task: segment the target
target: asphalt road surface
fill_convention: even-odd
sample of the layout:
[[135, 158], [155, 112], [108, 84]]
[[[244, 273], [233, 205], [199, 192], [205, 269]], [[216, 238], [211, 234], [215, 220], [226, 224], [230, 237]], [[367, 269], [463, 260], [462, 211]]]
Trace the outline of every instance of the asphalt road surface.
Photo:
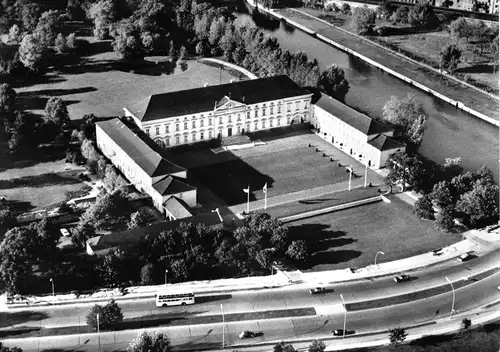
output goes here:
[[[200, 348], [213, 349], [219, 348], [222, 343], [222, 330], [224, 324], [224, 340], [226, 347], [244, 342], [251, 344], [262, 342], [301, 338], [326, 338], [331, 337], [331, 330], [342, 328], [344, 320], [344, 312], [338, 311], [312, 317], [275, 319], [271, 320], [259, 320], [253, 321], [159, 328], [152, 331], [165, 332], [170, 336], [172, 343], [182, 349], [189, 350]], [[428, 331], [432, 331], [434, 320], [449, 317], [452, 303], [452, 293], [450, 292], [435, 297], [383, 308], [347, 313], [347, 330], [356, 332], [346, 338], [363, 340], [363, 335], [372, 332], [383, 332], [388, 329], [397, 326], [408, 326], [417, 324], [428, 325]], [[94, 334], [64, 336], [41, 338], [15, 339], [2, 341], [9, 346], [17, 346], [26, 351], [41, 351], [48, 348], [78, 351], [96, 351], [100, 342], [101, 351], [114, 351], [125, 350], [128, 344], [137, 335], [138, 331], [105, 332], [98, 335]], [[475, 282], [461, 289], [456, 290], [455, 313], [457, 322], [466, 317], [463, 313], [476, 307], [485, 305], [500, 298], [500, 292], [497, 287], [500, 283], [500, 274], [496, 274], [488, 279]], [[263, 336], [247, 340], [240, 340], [237, 335], [244, 330], [263, 332]], [[327, 343], [336, 343], [331, 341]]]

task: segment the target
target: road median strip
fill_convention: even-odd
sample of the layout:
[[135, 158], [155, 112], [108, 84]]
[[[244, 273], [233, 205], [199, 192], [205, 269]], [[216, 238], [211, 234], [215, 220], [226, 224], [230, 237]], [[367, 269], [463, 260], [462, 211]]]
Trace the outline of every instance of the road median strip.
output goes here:
[[[357, 311], [378, 308], [400, 304], [407, 303], [414, 301], [428, 298], [452, 291], [450, 285], [447, 283], [442, 285], [432, 288], [406, 294], [388, 297], [372, 300], [360, 302], [347, 303], [345, 308], [349, 311]], [[467, 279], [469, 280], [461, 280], [453, 282], [454, 289], [456, 290], [466, 286], [474, 282], [482, 280], [499, 272], [500, 272], [500, 269], [494, 268], [472, 276]]]
[[[188, 312], [187, 314], [172, 313], [145, 316], [137, 318], [125, 319], [115, 331], [131, 330], [164, 326], [172, 326], [193, 325], [222, 323], [222, 318], [221, 314], [190, 317]], [[95, 333], [90, 327], [86, 325], [80, 326], [73, 326], [54, 328], [22, 327], [6, 330], [0, 330], [0, 338], [20, 338], [69, 335], [80, 334]], [[255, 320], [264, 320], [296, 317], [315, 316], [316, 312], [314, 308], [298, 308], [296, 309], [291, 309], [264, 311], [230, 314], [225, 314], [224, 319], [225, 323]]]

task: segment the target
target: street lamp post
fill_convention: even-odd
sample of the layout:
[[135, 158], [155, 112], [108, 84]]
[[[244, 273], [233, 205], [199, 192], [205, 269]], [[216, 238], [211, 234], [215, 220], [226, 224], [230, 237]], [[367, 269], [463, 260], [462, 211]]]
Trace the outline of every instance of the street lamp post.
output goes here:
[[168, 269], [165, 269], [165, 285], [167, 285], [167, 279]]
[[98, 341], [98, 345], [99, 351], [101, 351], [100, 340], [100, 329], [99, 324], [100, 326], [99, 321], [99, 313], [96, 314], [97, 320], [97, 325]]
[[374, 265], [378, 264], [377, 263], [377, 258], [379, 254], [385, 255], [385, 253], [381, 251], [378, 251], [376, 254], [374, 262]]
[[450, 317], [451, 317], [454, 311], [455, 297], [455, 292], [454, 287], [452, 283], [448, 277], [445, 277], [448, 282], [451, 286], [452, 290], [452, 305], [450, 313]]
[[223, 304], [221, 304], [222, 320], [222, 346], [223, 350], [225, 346], [225, 326], [224, 313]]
[[53, 278], [50, 278], [50, 281], [52, 285], [52, 295], [55, 296], [55, 293], [54, 282]]
[[348, 191], [351, 191], [351, 187], [352, 171], [353, 171], [352, 166], [349, 166], [348, 171], [349, 169], [349, 178]]
[[363, 158], [364, 158], [366, 162], [365, 165], [364, 184], [364, 188], [368, 187], [367, 186], [367, 182], [368, 168], [368, 159], [367, 157], [363, 157], [363, 156], [364, 155], [360, 155], [360, 160], [362, 161]]
[[342, 300], [344, 308], [344, 323], [343, 334], [343, 338], [345, 338], [346, 328], [346, 323], [347, 311], [344, 298], [343, 297], [341, 293], [340, 296], [340, 297]]

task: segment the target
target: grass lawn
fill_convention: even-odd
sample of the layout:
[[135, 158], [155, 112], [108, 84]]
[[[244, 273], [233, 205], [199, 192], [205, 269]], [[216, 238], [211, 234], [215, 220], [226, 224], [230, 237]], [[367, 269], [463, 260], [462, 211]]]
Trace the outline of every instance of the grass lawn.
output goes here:
[[242, 204], [248, 199], [242, 190], [250, 185], [251, 192], [250, 201], [264, 198], [262, 188], [267, 182], [269, 197], [347, 180], [348, 176], [344, 168], [340, 168], [328, 158], [306, 145], [274, 152], [267, 153], [263, 150], [257, 155], [202, 167], [192, 170], [194, 176], [212, 190], [215, 194], [229, 205]]
[[[84, 114], [93, 113], [99, 117], [107, 117], [123, 115], [123, 107], [132, 105], [152, 94], [202, 87], [206, 83], [213, 86], [220, 83], [220, 69], [199, 63], [194, 60], [187, 60], [188, 68], [184, 73], [178, 66], [171, 75], [162, 74], [155, 69], [147, 70], [137, 70], [133, 73], [125, 69], [119, 70], [118, 57], [113, 51], [106, 51], [86, 58], [83, 64], [69, 66], [57, 71], [50, 72], [42, 77], [34, 78], [25, 82], [19, 82], [20, 87], [15, 89], [18, 95], [18, 101], [21, 108], [41, 115], [49, 97], [56, 96], [64, 100], [67, 104], [71, 119], [81, 119]], [[227, 83], [234, 78], [228, 71], [222, 70], [221, 83]]]
[[459, 235], [442, 232], [436, 229], [434, 222], [421, 220], [412, 214], [410, 206], [394, 196], [390, 196], [391, 203], [380, 202], [288, 223], [293, 236], [299, 238], [311, 238], [318, 243], [319, 250], [313, 254], [308, 270], [316, 271], [363, 267], [372, 264], [377, 251], [384, 251], [385, 255], [379, 257], [380, 262], [392, 261], [424, 253], [434, 249], [454, 243], [459, 239]]

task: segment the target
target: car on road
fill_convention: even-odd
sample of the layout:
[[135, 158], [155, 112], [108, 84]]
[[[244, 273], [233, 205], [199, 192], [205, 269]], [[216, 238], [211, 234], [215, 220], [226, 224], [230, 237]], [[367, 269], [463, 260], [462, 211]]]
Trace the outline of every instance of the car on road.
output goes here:
[[244, 331], [240, 333], [239, 336], [240, 339], [251, 338], [253, 338], [257, 336], [257, 334], [253, 332], [249, 331]]
[[461, 255], [456, 259], [460, 262], [464, 262], [470, 260], [472, 257], [473, 256], [469, 253], [465, 253]]
[[442, 248], [440, 248], [433, 251], [433, 256], [439, 256], [443, 254], [443, 250], [445, 249]]
[[400, 275], [395, 277], [394, 276], [394, 281], [397, 283], [408, 281], [412, 280], [410, 279], [412, 278], [408, 275]]
[[345, 334], [343, 329], [335, 329], [337, 330], [333, 330], [332, 333], [333, 336], [343, 336], [344, 334], [346, 335], [350, 335], [355, 333], [355, 331], [350, 330], [352, 331], [345, 330]]
[[68, 237], [70, 236], [70, 232], [66, 229], [65, 228], [61, 228], [60, 231], [60, 233], [63, 235], [61, 236]]
[[328, 291], [323, 287], [317, 287], [309, 290], [310, 294], [314, 295], [315, 294], [320, 294], [325, 293]]

